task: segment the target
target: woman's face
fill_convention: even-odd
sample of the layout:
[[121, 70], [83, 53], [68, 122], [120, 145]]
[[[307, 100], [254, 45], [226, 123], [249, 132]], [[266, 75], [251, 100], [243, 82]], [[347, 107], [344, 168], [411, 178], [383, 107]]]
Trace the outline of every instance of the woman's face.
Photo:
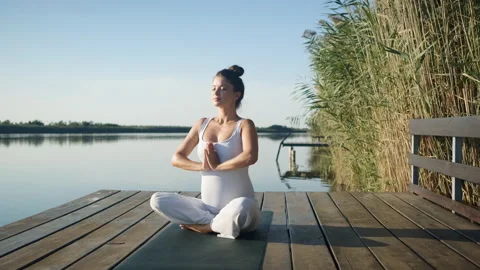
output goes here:
[[223, 76], [215, 76], [212, 87], [212, 101], [215, 106], [220, 107], [235, 106], [236, 99], [239, 98], [240, 94], [239, 92], [233, 92], [233, 85], [228, 82]]

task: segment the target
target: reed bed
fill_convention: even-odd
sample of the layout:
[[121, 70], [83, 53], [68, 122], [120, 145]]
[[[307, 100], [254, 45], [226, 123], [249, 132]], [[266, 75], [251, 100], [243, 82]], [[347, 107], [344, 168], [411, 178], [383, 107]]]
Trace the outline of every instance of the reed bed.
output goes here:
[[[410, 137], [408, 133], [408, 120], [415, 118], [429, 118], [480, 115], [480, 0], [378, 0], [373, 3], [366, 0], [337, 0], [328, 19], [319, 22], [315, 31], [306, 31], [304, 35], [311, 61], [312, 79], [299, 85], [295, 91], [297, 99], [302, 99], [309, 112], [306, 119], [313, 135], [324, 135], [330, 146], [331, 163], [330, 168], [337, 187], [348, 190], [377, 191], [405, 191], [410, 178], [410, 168], [406, 159], [410, 148]], [[451, 138], [422, 137], [420, 154], [446, 160], [451, 159]], [[420, 185], [450, 197], [451, 178], [421, 170]], [[463, 151], [463, 163], [480, 167], [480, 139], [466, 139]], [[478, 207], [479, 186], [467, 183], [464, 187], [464, 201]]]

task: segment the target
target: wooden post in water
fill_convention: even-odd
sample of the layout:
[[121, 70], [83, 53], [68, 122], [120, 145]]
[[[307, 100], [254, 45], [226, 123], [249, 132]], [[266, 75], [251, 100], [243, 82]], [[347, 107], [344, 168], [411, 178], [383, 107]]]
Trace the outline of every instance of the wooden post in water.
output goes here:
[[295, 151], [292, 145], [290, 148], [289, 154], [290, 152], [289, 164], [290, 170], [292, 173], [296, 170], [296, 166]]

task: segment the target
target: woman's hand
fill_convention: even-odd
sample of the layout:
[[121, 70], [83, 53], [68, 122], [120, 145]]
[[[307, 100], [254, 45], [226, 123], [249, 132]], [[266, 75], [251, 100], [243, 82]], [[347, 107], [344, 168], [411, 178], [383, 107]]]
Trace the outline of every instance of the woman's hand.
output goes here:
[[204, 149], [204, 156], [202, 164], [202, 167], [203, 171], [208, 171], [212, 170], [212, 169], [209, 164], [208, 162], [208, 158], [207, 149]]
[[213, 143], [209, 142], [207, 142], [205, 149], [205, 158], [210, 168], [210, 169], [215, 170], [216, 168], [220, 163], [219, 157], [218, 156], [213, 145]]

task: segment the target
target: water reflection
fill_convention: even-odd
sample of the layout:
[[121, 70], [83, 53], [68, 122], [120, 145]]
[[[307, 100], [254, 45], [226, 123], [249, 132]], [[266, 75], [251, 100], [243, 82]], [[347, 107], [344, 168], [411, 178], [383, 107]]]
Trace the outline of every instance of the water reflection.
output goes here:
[[278, 161], [278, 155], [282, 149], [282, 142], [288, 138], [288, 142], [306, 143], [319, 142], [323, 137], [314, 138], [310, 137], [304, 137], [294, 136], [290, 137], [290, 133], [279, 142], [279, 147], [277, 155], [276, 164], [278, 175], [281, 183], [285, 185], [288, 190], [295, 190], [295, 187], [292, 187], [291, 183], [298, 181], [302, 181], [321, 182], [322, 186], [328, 188], [330, 185], [330, 176], [331, 157], [328, 148], [320, 147], [308, 147], [307, 164], [303, 169], [299, 169], [299, 165], [296, 162], [294, 157], [289, 157], [289, 170], [282, 173], [281, 167]]
[[[321, 182], [325, 188], [329, 186], [329, 184], [319, 176], [323, 173], [320, 171], [314, 169], [316, 168], [312, 168], [312, 170], [304, 171], [294, 171], [296, 172], [289, 171], [285, 171], [282, 175], [282, 171], [278, 162], [276, 162], [277, 170], [279, 176], [280, 182], [286, 186], [288, 190], [294, 190], [295, 188], [290, 185], [290, 181], [308, 181]], [[313, 156], [309, 156], [309, 162], [313, 159], [318, 159], [318, 157]]]
[[[187, 134], [147, 133], [138, 134], [132, 133], [116, 134], [20, 134], [0, 135], [0, 195], [2, 202], [0, 209], [0, 226], [62, 204], [101, 189], [169, 191], [199, 191], [201, 187], [200, 173], [178, 169], [171, 165], [172, 154]], [[319, 179], [306, 179], [280, 178], [289, 167], [288, 149], [284, 148], [278, 158], [279, 168], [275, 163], [279, 143], [286, 134], [259, 134], [259, 158], [256, 164], [249, 169], [250, 176], [256, 192], [329, 191], [328, 184]], [[310, 171], [312, 166], [321, 155], [312, 155], [307, 147], [297, 148], [296, 161], [299, 171]], [[311, 140], [305, 133], [288, 138], [300, 142]], [[199, 161], [195, 151], [190, 154], [191, 160]]]
[[[121, 134], [0, 134], [0, 147], [9, 147], [12, 145], [24, 145], [38, 147], [46, 143], [49, 144], [64, 146], [79, 144], [86, 145], [91, 145], [95, 143], [110, 143], [117, 142], [121, 140], [181, 140], [188, 134], [182, 133], [167, 133], [127, 134], [123, 133]], [[257, 135], [260, 138], [265, 138], [274, 141], [280, 140], [286, 135], [282, 133], [262, 133]]]

